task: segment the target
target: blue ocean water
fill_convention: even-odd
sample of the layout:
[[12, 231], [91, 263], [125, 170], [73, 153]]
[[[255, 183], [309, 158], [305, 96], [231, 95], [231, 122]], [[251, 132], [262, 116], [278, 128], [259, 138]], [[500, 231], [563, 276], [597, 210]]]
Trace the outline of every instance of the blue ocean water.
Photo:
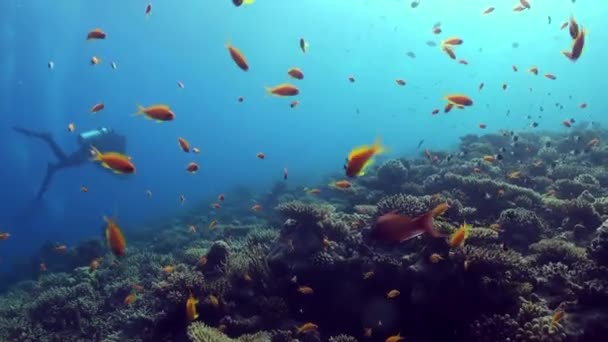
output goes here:
[[[255, 4], [237, 8], [228, 0], [154, 0], [152, 16], [143, 15], [147, 0], [65, 1], [3, 0], [0, 4], [0, 132], [1, 189], [0, 230], [11, 233], [10, 241], [0, 241], [0, 268], [7, 270], [13, 260], [29, 256], [47, 241], [73, 245], [85, 238], [100, 237], [101, 215], [117, 215], [126, 230], [178, 214], [237, 186], [247, 186], [259, 192], [267, 191], [273, 183], [282, 181], [283, 168], [288, 167], [290, 186], [313, 186], [330, 174], [341, 174], [344, 158], [354, 146], [371, 143], [379, 136], [394, 156], [417, 157], [417, 143], [424, 138], [423, 148], [450, 149], [462, 135], [481, 133], [478, 123], [487, 123], [486, 133], [503, 129], [525, 131], [536, 120], [542, 129], [565, 130], [560, 122], [569, 119], [604, 122], [604, 70], [608, 32], [602, 24], [608, 14], [608, 5], [600, 0], [533, 0], [534, 10], [515, 14], [511, 10], [516, 1], [482, 1], [422, 0], [417, 8], [410, 7], [410, 1], [360, 0], [304, 1], [257, 0]], [[51, 133], [66, 153], [77, 149], [76, 134], [99, 127], [110, 127], [127, 137], [127, 151], [138, 168], [135, 175], [117, 176], [91, 163], [58, 172], [43, 200], [32, 203], [49, 162], [55, 162], [49, 148], [41, 142], [18, 135], [11, 129], [14, 125]], [[573, 13], [589, 32], [584, 56], [574, 64], [560, 54], [572, 44], [567, 32], [558, 28]], [[133, 116], [137, 104], [168, 103], [177, 115], [175, 121], [159, 124]], [[292, 110], [288, 100], [266, 96], [263, 88], [288, 81], [300, 87], [299, 106]], [[474, 99], [474, 107], [433, 116], [431, 110], [444, 107], [443, 95], [463, 92]], [[468, 60], [469, 65], [458, 64], [426, 41], [438, 42], [449, 36], [460, 36], [465, 42], [455, 50], [458, 57]], [[224, 45], [230, 40], [249, 60], [250, 70], [243, 73], [230, 58]], [[179, 136], [201, 149], [200, 155], [182, 153], [176, 143]], [[87, 31], [99, 27], [109, 35], [102, 41], [85, 41]], [[306, 77], [302, 82], [286, 77], [289, 67], [301, 67]], [[197, 161], [202, 169], [194, 176], [184, 171], [187, 163]], [[297, 44], [301, 36], [310, 43], [310, 51], [304, 55]], [[102, 101], [107, 108], [96, 115], [89, 114], [91, 106]], [[493, 14], [481, 17], [480, 12], [489, 5], [497, 7]], [[439, 21], [444, 33], [435, 36], [430, 30]], [[537, 64], [541, 75], [533, 76], [525, 70]], [[103, 61], [94, 67], [88, 62], [95, 55]], [[408, 81], [405, 87], [394, 85], [397, 77]], [[548, 72], [557, 75], [555, 82], [541, 76]], [[71, 121], [77, 128], [72, 134], [66, 128]], [[266, 160], [256, 159], [258, 151], [266, 153]], [[577, 108], [582, 101], [589, 104], [585, 111]], [[178, 199], [182, 193], [187, 199], [183, 206]], [[89, 188], [88, 194], [80, 191], [82, 184]], [[416, 58], [407, 57], [407, 51], [415, 52]], [[154, 197], [146, 198], [148, 188]]]

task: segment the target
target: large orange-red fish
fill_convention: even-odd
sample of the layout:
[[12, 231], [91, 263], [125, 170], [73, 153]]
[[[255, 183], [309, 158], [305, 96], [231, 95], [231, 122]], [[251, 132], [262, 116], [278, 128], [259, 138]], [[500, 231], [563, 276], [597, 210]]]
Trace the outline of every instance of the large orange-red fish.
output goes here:
[[444, 97], [450, 103], [460, 107], [465, 106], [472, 106], [473, 102], [471, 98], [463, 94], [451, 94]]
[[460, 38], [456, 37], [451, 37], [446, 39], [441, 43], [444, 45], [461, 45], [463, 42], [464, 41]]
[[101, 152], [96, 148], [92, 145], [91, 151], [94, 161], [100, 162], [103, 167], [111, 170], [115, 173], [122, 174], [130, 174], [135, 173], [135, 165], [131, 162], [130, 157], [120, 153], [116, 152]]
[[126, 252], [126, 241], [123, 234], [121, 230], [117, 225], [115, 221], [109, 218], [104, 216], [103, 218], [106, 223], [105, 234], [108, 245], [114, 255], [119, 256], [123, 256]]
[[387, 213], [379, 217], [372, 229], [372, 236], [378, 239], [394, 243], [398, 243], [406, 241], [426, 233], [434, 237], [445, 237], [433, 228], [433, 218], [443, 214], [448, 208], [447, 203], [443, 203], [423, 215], [416, 217], [412, 217], [400, 215], [396, 211]]
[[346, 165], [344, 166], [345, 172], [348, 177], [353, 177], [360, 176], [364, 175], [367, 168], [373, 164], [373, 156], [384, 153], [386, 149], [381, 145], [379, 137], [372, 146], [365, 145], [355, 148], [350, 152], [348, 156]]
[[87, 35], [87, 40], [98, 39], [105, 39], [107, 35], [100, 28], [96, 28], [96, 29], [90, 31]]
[[168, 121], [172, 121], [175, 117], [175, 115], [172, 111], [168, 105], [160, 104], [153, 105], [146, 107], [140, 105], [136, 105], [138, 110], [134, 115], [145, 115], [149, 119], [154, 120], [158, 122]]
[[226, 47], [228, 50], [231, 57], [238, 67], [244, 71], [248, 71], [249, 70], [249, 66], [245, 57], [243, 53], [238, 49], [229, 43], [226, 43]]

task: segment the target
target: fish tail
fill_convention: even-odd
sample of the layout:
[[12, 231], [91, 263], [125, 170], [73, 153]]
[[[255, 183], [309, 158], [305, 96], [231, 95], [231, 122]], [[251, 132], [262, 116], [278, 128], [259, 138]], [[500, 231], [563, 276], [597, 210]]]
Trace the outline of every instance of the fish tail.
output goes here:
[[568, 51], [562, 51], [562, 54], [570, 60], [572, 61], [573, 60], [572, 53]]
[[387, 148], [382, 145], [380, 137], [377, 137], [372, 147], [374, 151], [375, 154], [380, 154], [385, 153], [387, 152]]
[[145, 113], [145, 107], [137, 103], [136, 104], [137, 111], [132, 115], [135, 116], [141, 115]]
[[431, 236], [436, 238], [443, 237], [444, 237], [444, 235], [434, 229], [433, 222], [434, 215], [434, 211], [430, 211], [417, 219], [420, 229], [422, 230]]

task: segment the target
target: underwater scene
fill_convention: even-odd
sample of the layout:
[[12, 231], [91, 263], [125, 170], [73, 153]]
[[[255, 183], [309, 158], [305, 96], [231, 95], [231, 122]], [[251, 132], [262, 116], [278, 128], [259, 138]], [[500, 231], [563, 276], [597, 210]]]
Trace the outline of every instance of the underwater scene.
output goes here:
[[599, 0], [110, 0], [100, 1], [1, 0], [0, 5], [0, 188], [0, 341], [207, 342], [592, 342], [608, 341], [608, 119], [605, 115], [608, 1]]

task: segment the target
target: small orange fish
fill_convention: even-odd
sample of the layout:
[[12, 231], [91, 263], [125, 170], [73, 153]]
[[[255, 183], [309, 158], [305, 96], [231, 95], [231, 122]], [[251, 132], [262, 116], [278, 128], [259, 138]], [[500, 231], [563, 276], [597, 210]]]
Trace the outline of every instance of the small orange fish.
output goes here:
[[480, 173], [482, 172], [480, 168], [476, 167], [473, 169], [474, 174], [475, 173]]
[[219, 307], [220, 303], [218, 298], [214, 295], [210, 294], [206, 299], [207, 304], [208, 303], [215, 308]]
[[299, 101], [297, 100], [295, 100], [290, 103], [290, 108], [295, 108], [297, 105], [298, 107]]
[[574, 16], [571, 15], [569, 21], [569, 32], [572, 39], [574, 40], [578, 37], [580, 32], [578, 23], [577, 22], [574, 17]]
[[458, 106], [472, 106], [473, 104], [473, 100], [469, 97], [463, 94], [452, 94], [445, 96], [445, 98], [448, 102]]
[[0, 232], [0, 241], [3, 240], [8, 240], [11, 236], [11, 234], [6, 232]]
[[563, 309], [559, 309], [555, 311], [552, 316], [552, 325], [553, 327], [557, 325], [562, 320], [565, 315], [565, 311]]
[[349, 76], [348, 79], [351, 83], [354, 83], [355, 81], [355, 77], [353, 76]]
[[434, 27], [433, 27], [432, 31], [433, 33], [438, 35], [438, 34], [442, 33], [442, 30], [440, 26], [436, 26]]
[[73, 132], [75, 131], [75, 127], [74, 123], [69, 123], [67, 129], [68, 127], [68, 132]]
[[126, 241], [123, 234], [121, 230], [117, 225], [115, 221], [105, 216], [104, 215], [103, 219], [106, 223], [105, 234], [108, 245], [115, 256], [123, 256], [126, 251]]
[[207, 256], [201, 256], [199, 260], [198, 261], [198, 265], [203, 266], [204, 266], [208, 263], [208, 259]]
[[396, 289], [395, 289], [388, 291], [386, 295], [388, 299], [392, 299], [398, 297], [400, 295], [400, 291]]
[[385, 341], [386, 342], [397, 342], [405, 340], [403, 339], [405, 338], [401, 337], [400, 332], [399, 334], [388, 337]]
[[368, 338], [372, 336], [372, 328], [364, 328], [364, 334], [363, 332], [364, 337], [367, 337]]
[[347, 189], [351, 187], [353, 185], [347, 180], [338, 180], [340, 181], [336, 181], [332, 184], [330, 184], [334, 187], [342, 189]]
[[218, 221], [216, 220], [214, 220], [209, 223], [208, 228], [210, 230], [214, 230], [216, 227], [218, 223]]
[[302, 334], [303, 333], [305, 334], [318, 329], [318, 326], [315, 324], [311, 322], [308, 322], [299, 327], [296, 327], [296, 335]]
[[447, 45], [443, 45], [442, 48], [443, 51], [452, 59], [456, 59], [456, 56], [454, 51], [451, 47]]
[[433, 253], [429, 258], [430, 262], [435, 264], [440, 262], [441, 261], [445, 259], [441, 256], [441, 255], [437, 253]]
[[588, 105], [584, 102], [579, 105], [579, 106], [581, 109], [585, 109], [587, 106]]
[[397, 85], [401, 86], [405, 86], [406, 85], [406, 81], [402, 79], [396, 79], [395, 81]]
[[251, 209], [253, 211], [258, 212], [262, 210], [262, 206], [260, 204], [256, 204], [252, 206]]
[[54, 247], [54, 250], [59, 253], [63, 253], [67, 251], [68, 247], [65, 245], [58, 245]]
[[482, 13], [482, 15], [486, 15], [491, 13], [496, 9], [493, 7], [489, 7], [485, 9]]
[[585, 42], [585, 37], [587, 33], [587, 31], [583, 29], [578, 33], [578, 36], [574, 39], [571, 51], [564, 51], [562, 52], [564, 56], [568, 58], [570, 61], [575, 62], [579, 59], [582, 54]]
[[435, 108], [437, 109], [432, 109], [434, 110], [430, 113], [433, 115], [435, 115], [439, 113], [439, 109]]
[[48, 270], [48, 269], [45, 263], [40, 263], [39, 268], [41, 273], [42, 272], [47, 272]]
[[305, 286], [301, 286], [298, 288], [298, 292], [305, 295], [313, 294], [314, 292], [314, 291], [311, 287]]
[[90, 60], [90, 64], [93, 65], [93, 66], [98, 64], [101, 63], [101, 59], [95, 56], [92, 56]]
[[512, 68], [514, 72], [518, 72], [518, 69], [516, 65], [512, 65]]
[[520, 12], [524, 10], [526, 8], [520, 5], [516, 5], [513, 9], [514, 12]]
[[570, 120], [563, 120], [562, 123], [565, 127], [570, 128], [571, 128], [572, 125], [571, 124]]
[[469, 64], [467, 60], [461, 59], [457, 62], [460, 64], [467, 65]]
[[106, 38], [106, 33], [99, 28], [97, 28], [88, 32], [86, 40], [96, 40], [98, 39], [101, 40]]
[[503, 189], [499, 189], [497, 192], [497, 197], [499, 198], [504, 196], [505, 194], [505, 190]]
[[372, 278], [374, 275], [375, 274], [374, 271], [370, 271], [363, 273], [363, 279], [366, 280]]
[[134, 115], [136, 116], [141, 115], [145, 115], [149, 119], [154, 120], [157, 122], [172, 121], [175, 117], [174, 113], [168, 105], [160, 104], [153, 105], [146, 107], [140, 106], [142, 105], [137, 105], [137, 111]]
[[300, 48], [303, 53], [305, 54], [307, 51], [309, 47], [309, 45], [305, 40], [304, 38], [300, 38], [299, 43]]
[[224, 194], [220, 194], [219, 196], [218, 194], [218, 201], [222, 202], [223, 201], [225, 200], [225, 196]]
[[494, 156], [490, 155], [486, 155], [482, 157], [485, 162], [491, 163], [495, 161], [497, 159]]
[[529, 72], [535, 75], [538, 75], [539, 72], [537, 67], [535, 66], [533, 66], [529, 68]]
[[96, 113], [104, 109], [105, 107], [104, 103], [97, 103], [91, 108], [90, 112], [92, 113]]
[[126, 305], [130, 305], [136, 301], [137, 300], [137, 296], [135, 294], [131, 293], [124, 299], [124, 304]]
[[188, 153], [190, 150], [190, 146], [187, 140], [181, 137], [178, 137], [178, 143], [180, 147], [184, 152]]
[[361, 176], [365, 174], [366, 169], [373, 164], [373, 157], [380, 154], [384, 153], [386, 149], [381, 145], [379, 137], [372, 146], [365, 145], [352, 149], [347, 158], [347, 162], [344, 167], [346, 176], [351, 177]]
[[590, 147], [599, 145], [600, 142], [599, 139], [595, 138], [593, 139], [592, 140], [588, 142], [587, 146], [589, 146]]
[[301, 69], [297, 68], [293, 67], [295, 68], [290, 68], [288, 71], [288, 75], [295, 79], [302, 80], [304, 77], [304, 75]]
[[225, 46], [228, 49], [230, 56], [237, 66], [244, 71], [248, 71], [249, 70], [249, 66], [245, 57], [241, 51], [235, 47], [233, 46], [228, 42]]
[[89, 271], [90, 273], [95, 271], [99, 268], [101, 260], [101, 258], [94, 258], [90, 263], [89, 267]]
[[187, 318], [189, 321], [193, 321], [197, 319], [199, 315], [197, 312], [196, 305], [200, 302], [196, 299], [192, 293], [191, 289], [189, 293], [189, 298], [187, 299], [186, 306], [186, 312]]
[[470, 232], [471, 226], [465, 223], [464, 223], [450, 236], [449, 241], [449, 245], [451, 248], [455, 248], [463, 246], [465, 241], [468, 236]]
[[244, 280], [249, 283], [251, 283], [253, 280], [251, 276], [247, 273], [246, 272], [243, 276], [243, 280]]
[[198, 164], [194, 162], [190, 162], [187, 166], [186, 169], [187, 172], [192, 173], [196, 173], [199, 169], [199, 168]]
[[555, 75], [550, 73], [546, 73], [544, 76], [549, 79], [552, 80], [556, 80], [556, 76]]
[[483, 123], [480, 123], [479, 126], [480, 129], [486, 129], [487, 127], [487, 125]]
[[314, 189], [308, 190], [307, 193], [312, 195], [316, 195], [321, 193], [321, 190], [316, 188]]
[[270, 95], [281, 97], [291, 96], [295, 96], [299, 94], [299, 90], [296, 86], [286, 83], [271, 87], [266, 87], [266, 93]]
[[451, 37], [446, 39], [441, 43], [444, 45], [461, 45], [463, 42], [463, 40], [458, 37]]
[[444, 113], [446, 113], [450, 112], [454, 105], [455, 104], [449, 103], [447, 103], [444, 108]]
[[213, 209], [220, 209], [221, 207], [222, 206], [218, 203], [212, 203], [211, 206]]
[[170, 274], [173, 273], [174, 269], [174, 266], [170, 265], [169, 265], [162, 267], [162, 271], [166, 274]]

